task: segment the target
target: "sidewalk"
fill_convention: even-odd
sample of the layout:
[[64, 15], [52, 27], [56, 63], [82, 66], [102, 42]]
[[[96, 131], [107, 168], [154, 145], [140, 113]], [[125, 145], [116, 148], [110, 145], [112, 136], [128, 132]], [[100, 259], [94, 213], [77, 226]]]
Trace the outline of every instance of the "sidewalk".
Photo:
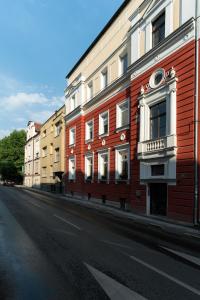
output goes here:
[[132, 228], [144, 233], [155, 236], [163, 240], [171, 240], [171, 241], [186, 247], [193, 247], [199, 250], [200, 248], [200, 227], [196, 228], [191, 224], [187, 223], [170, 221], [166, 220], [162, 220], [156, 217], [149, 217], [141, 215], [135, 214], [131, 212], [124, 211], [117, 208], [112, 207], [108, 205], [91, 202], [87, 200], [81, 200], [76, 198], [63, 195], [56, 194], [22, 186], [17, 186], [17, 188], [20, 188], [56, 199], [63, 199], [71, 203], [81, 206], [96, 210], [99, 212], [105, 213], [111, 217], [119, 218], [121, 224], [128, 226], [130, 230]]

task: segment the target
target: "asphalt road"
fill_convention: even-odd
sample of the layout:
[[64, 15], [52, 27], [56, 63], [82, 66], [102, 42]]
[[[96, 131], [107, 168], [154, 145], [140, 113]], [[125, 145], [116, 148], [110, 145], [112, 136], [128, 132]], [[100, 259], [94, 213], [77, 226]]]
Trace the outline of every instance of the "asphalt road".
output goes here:
[[0, 186], [0, 299], [34, 300], [97, 299], [125, 300], [164, 299], [168, 300], [177, 299], [200, 299], [200, 254], [185, 250], [166, 242], [161, 244], [159, 240], [144, 237], [140, 232], [140, 236], [122, 225], [119, 220], [109, 217], [106, 213], [102, 213], [75, 205], [64, 200], [54, 198], [15, 188]]

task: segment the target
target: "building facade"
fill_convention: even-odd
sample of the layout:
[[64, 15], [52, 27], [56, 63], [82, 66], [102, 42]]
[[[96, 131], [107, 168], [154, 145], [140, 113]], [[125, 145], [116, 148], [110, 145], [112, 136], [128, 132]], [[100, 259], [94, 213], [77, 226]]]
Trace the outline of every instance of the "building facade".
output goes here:
[[31, 187], [40, 188], [40, 130], [41, 124], [40, 124], [30, 121], [27, 126], [26, 134], [27, 134], [25, 149], [25, 154], [24, 175], [24, 185], [28, 187]]
[[59, 192], [63, 192], [63, 180], [62, 180], [64, 173], [64, 160], [65, 154], [64, 156], [65, 136], [65, 128], [64, 119], [65, 107], [63, 106], [58, 110], [42, 125], [41, 130], [41, 137], [40, 146], [41, 156], [40, 161], [41, 183], [41, 189], [46, 191]]
[[65, 117], [66, 127], [65, 141], [66, 179], [65, 184], [66, 191], [69, 195], [110, 204], [123, 208], [129, 207], [135, 212], [193, 223], [199, 223], [199, 150], [200, 142], [199, 119], [200, 115], [199, 104], [199, 88], [200, 84], [199, 71], [200, 4], [198, 0], [144, 0], [126, 0], [95, 40], [67, 75], [68, 84], [65, 92], [66, 104], [66, 113]]

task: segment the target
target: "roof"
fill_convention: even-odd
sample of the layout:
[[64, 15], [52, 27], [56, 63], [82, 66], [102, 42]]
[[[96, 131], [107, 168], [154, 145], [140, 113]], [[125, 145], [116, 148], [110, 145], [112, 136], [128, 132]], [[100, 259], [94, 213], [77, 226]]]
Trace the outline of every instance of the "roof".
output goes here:
[[96, 38], [84, 53], [77, 62], [74, 66], [69, 72], [66, 76], [66, 78], [70, 77], [72, 73], [76, 70], [79, 65], [84, 59], [88, 54], [94, 47], [104, 34], [108, 29], [114, 22], [124, 9], [129, 3], [132, 0], [124, 0], [124, 1], [117, 11], [115, 13], [102, 30], [98, 35]]

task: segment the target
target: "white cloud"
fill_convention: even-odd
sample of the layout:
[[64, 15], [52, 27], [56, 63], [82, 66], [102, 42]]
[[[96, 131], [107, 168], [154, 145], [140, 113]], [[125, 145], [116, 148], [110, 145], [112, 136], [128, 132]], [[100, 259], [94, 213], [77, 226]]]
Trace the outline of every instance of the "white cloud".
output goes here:
[[14, 110], [29, 106], [36, 105], [46, 105], [50, 107], [53, 106], [58, 105], [58, 109], [63, 103], [64, 105], [64, 97], [55, 97], [49, 98], [44, 95], [45, 94], [39, 93], [29, 93], [21, 92], [7, 97], [4, 97], [1, 99], [0, 106], [1, 107], [7, 110]]

